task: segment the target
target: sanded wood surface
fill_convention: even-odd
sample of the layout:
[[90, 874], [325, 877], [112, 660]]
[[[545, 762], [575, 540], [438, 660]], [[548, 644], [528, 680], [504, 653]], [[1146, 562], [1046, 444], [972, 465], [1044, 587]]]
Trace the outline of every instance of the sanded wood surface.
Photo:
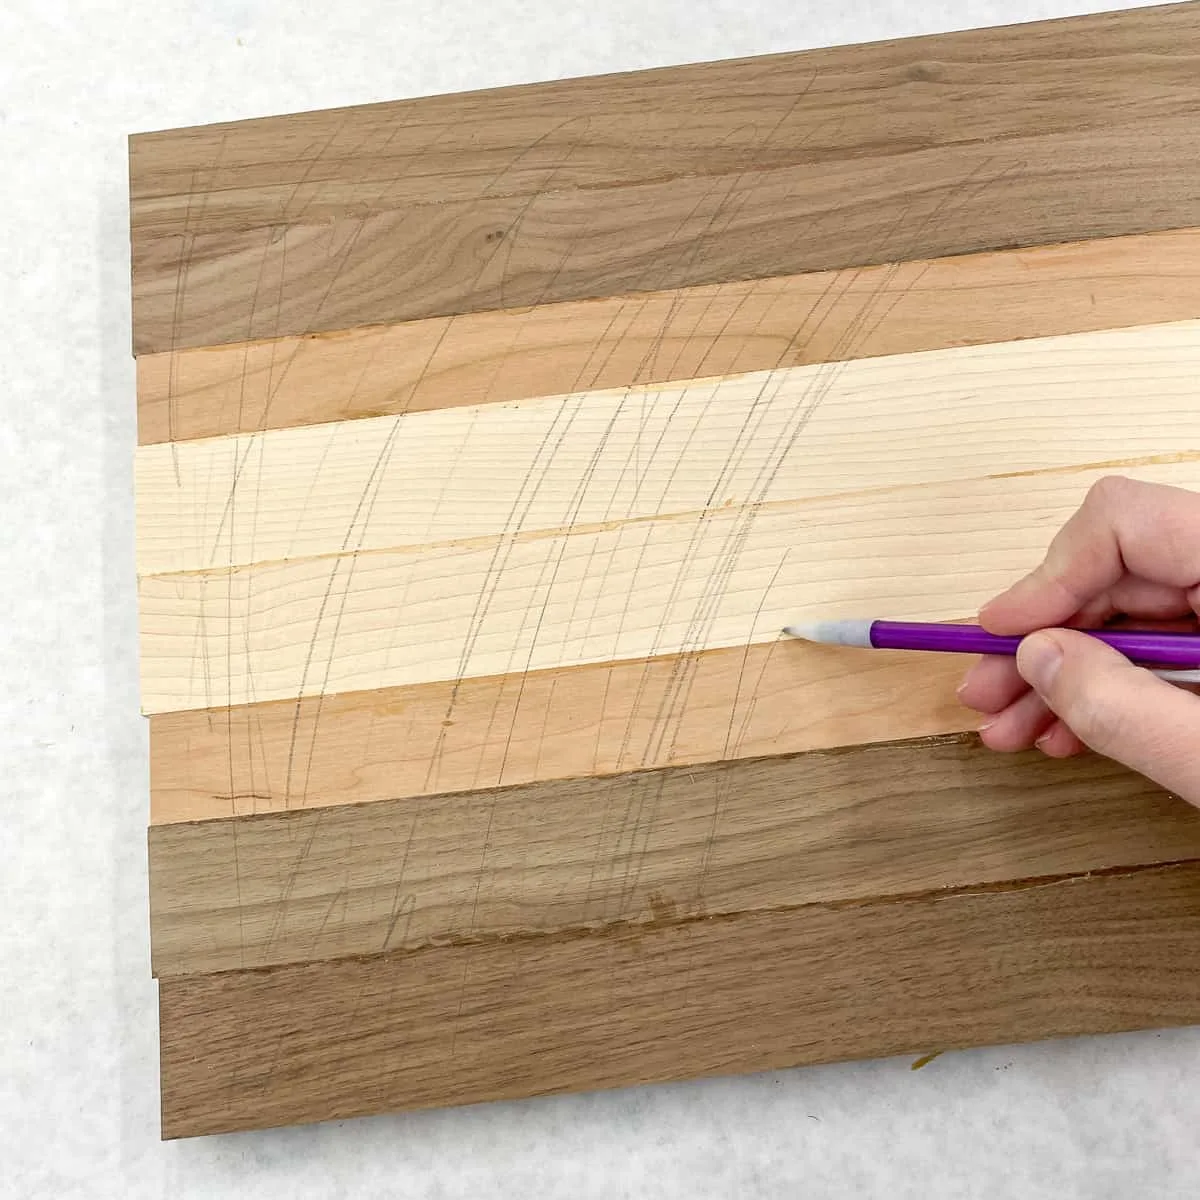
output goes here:
[[[883, 42], [526, 85], [143, 134], [131, 142], [130, 189], [134, 235], [196, 234], [284, 223], [302, 213], [312, 219], [388, 209], [407, 202], [442, 202], [649, 182], [672, 176], [701, 177], [831, 158], [872, 157], [916, 148], [1074, 129], [1100, 129], [1132, 117], [1160, 113], [1184, 96], [1200, 99], [1200, 81], [1190, 66], [1188, 41], [1200, 28], [1193, 5], [1169, 5], [1151, 9]], [[958, 105], [948, 110], [939, 91], [956, 86]], [[189, 213], [185, 200], [198, 192], [205, 200]], [[796, 80], [805, 82], [804, 105], [797, 103]], [[1132, 70], [1137, 56], [1161, 59]]]
[[1178, 231], [740, 282], [353, 329], [342, 332], [142, 355], [137, 361], [139, 441], [145, 445], [311, 424], [757, 371], [1182, 320], [1200, 312], [1200, 230]]
[[[138, 571], [145, 575], [241, 566], [276, 560], [410, 547], [633, 521], [674, 514], [959, 479], [1174, 454], [1180, 445], [1200, 447], [1200, 406], [1195, 403], [1196, 362], [1200, 359], [1200, 320], [817, 366], [478, 406], [143, 447], [137, 453]], [[957, 434], [932, 457], [929, 446], [950, 424]]]
[[969, 621], [981, 602], [1032, 567], [1089, 486], [1110, 472], [1200, 489], [1200, 2], [1023, 27], [547, 84], [143, 135], [131, 142], [134, 344], [138, 362], [137, 543], [144, 711], [150, 715], [152, 962], [160, 980], [163, 1131], [171, 1136], [887, 1053], [1200, 1020], [1200, 814], [1109, 762], [987, 754], [954, 696], [961, 659], [810, 646], [779, 635], [783, 623], [832, 615]]
[[1200, 10], [1184, 4], [1132, 13], [752, 61], [426, 102], [427, 123], [379, 108], [142, 137], [131, 142], [134, 346], [139, 353], [656, 289], [1200, 225], [1200, 200], [1176, 166], [1200, 146]]
[[452, 943], [645, 922], [667, 913], [680, 918], [746, 913], [801, 904], [877, 896], [1200, 857], [1200, 811], [1103, 759], [1068, 765], [1028, 754], [1011, 763], [969, 740], [930, 744], [892, 744], [393, 801], [152, 828], [150, 840], [151, 920], [156, 974], [190, 974], [364, 955]]
[[[776, 640], [783, 625], [834, 610], [912, 620], [951, 620], [964, 618], [1039, 559], [1051, 537], [1104, 471], [1093, 468], [933, 484], [599, 526], [505, 541], [306, 558], [223, 571], [145, 577], [140, 581], [142, 700], [147, 714], [635, 658]], [[1126, 468], [1129, 476], [1200, 487], [1200, 457], [1191, 451], [1177, 462]]]
[[953, 696], [964, 666], [957, 656], [862, 653], [849, 659], [844, 651], [786, 640], [696, 653], [320, 696], [239, 706], [164, 713], [150, 718], [151, 822], [160, 824], [332, 806], [710, 762], [950, 733], [974, 728], [978, 716], [961, 707]]
[[347, 1117], [393, 1109], [551, 1093], [999, 1042], [1187, 1023], [1200, 1014], [1200, 865], [1193, 863], [1059, 881], [1025, 881], [991, 891], [923, 895], [683, 921], [667, 917], [603, 930], [485, 942], [334, 962], [164, 979], [159, 982], [164, 1134], [169, 1137]]

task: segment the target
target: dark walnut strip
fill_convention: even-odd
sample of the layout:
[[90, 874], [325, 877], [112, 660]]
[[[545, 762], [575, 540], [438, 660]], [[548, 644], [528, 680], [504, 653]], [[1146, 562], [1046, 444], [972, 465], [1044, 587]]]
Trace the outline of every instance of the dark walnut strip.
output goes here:
[[1200, 5], [1184, 4], [1017, 27], [597, 78], [146, 135], [131, 141], [134, 347], [140, 353], [468, 312], [1200, 224]]
[[397, 1109], [482, 1101], [981, 1044], [1191, 1023], [1200, 1020], [1200, 863], [1032, 882], [994, 890], [798, 908], [457, 946], [356, 960], [161, 980], [159, 986], [164, 1137], [175, 1137], [357, 1116]]
[[1104, 759], [1053, 762], [1038, 755], [998, 756], [984, 750], [972, 736], [532, 783], [527, 785], [151, 827], [150, 836], [151, 916], [155, 973], [166, 976], [275, 965], [611, 925], [769, 910], [800, 904], [852, 900], [1200, 857], [1200, 812]]

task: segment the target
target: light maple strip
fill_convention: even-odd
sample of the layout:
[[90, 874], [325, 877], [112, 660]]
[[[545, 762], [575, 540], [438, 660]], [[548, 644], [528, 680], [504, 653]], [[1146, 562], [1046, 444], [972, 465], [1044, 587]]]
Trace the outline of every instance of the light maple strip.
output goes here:
[[142, 355], [137, 361], [139, 439], [144, 444], [251, 432], [268, 429], [746, 372], [1191, 319], [1200, 316], [1200, 230], [1185, 230], [763, 279], [351, 329], [342, 332]]
[[[1101, 471], [1095, 469], [989, 478], [696, 514], [482, 544], [341, 555], [212, 572], [145, 577], [139, 583], [144, 711], [162, 712], [632, 658], [776, 639], [782, 624], [822, 613], [947, 620], [968, 614], [1033, 563]], [[1200, 486], [1200, 460], [1130, 468], [1126, 474], [1192, 487]]]
[[1200, 404], [1195, 403], [1200, 321], [955, 349], [648, 387], [461, 408], [139, 448], [137, 454], [138, 564], [141, 574], [157, 574], [637, 520], [654, 516], [976, 476], [1200, 450]]

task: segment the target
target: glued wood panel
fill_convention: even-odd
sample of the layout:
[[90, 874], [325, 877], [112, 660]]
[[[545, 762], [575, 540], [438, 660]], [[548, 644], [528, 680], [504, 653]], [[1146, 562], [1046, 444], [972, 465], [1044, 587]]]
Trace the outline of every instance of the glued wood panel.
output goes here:
[[1189, 319], [1200, 313], [1200, 230], [1179, 231], [791, 276], [360, 328], [331, 334], [142, 355], [137, 361], [139, 442], [149, 444], [446, 408], [749, 372]]
[[806, 1063], [1187, 1023], [1200, 1019], [1200, 865], [1192, 863], [1055, 881], [1020, 881], [996, 890], [937, 893], [682, 921], [668, 918], [580, 933], [486, 941], [369, 958], [159, 980], [164, 1136], [173, 1137], [347, 1117], [381, 1111], [619, 1086], [705, 1075], [779, 1069]]
[[[1182, 323], [1006, 343], [665, 385], [461, 408], [139, 448], [137, 458], [138, 568], [141, 575], [203, 570], [342, 553], [351, 545], [360, 552], [634, 521], [671, 514], [967, 478], [1174, 454], [1181, 445], [1200, 447], [1200, 406], [1195, 403], [1196, 362], [1200, 359], [1200, 320]], [[935, 458], [929, 448], [954, 430]]]
[[1111, 763], [986, 754], [954, 696], [962, 659], [814, 646], [778, 636], [785, 621], [845, 615], [969, 620], [979, 603], [1031, 567], [1091, 484], [1109, 472], [1200, 488], [1196, 374], [1200, 335], [1200, 2], [1033, 26], [566, 82], [145, 135], [130, 144], [134, 343], [139, 358], [138, 561], [144, 711], [151, 715], [152, 961], [160, 977], [163, 1131], [171, 1136], [874, 1054], [1199, 1020], [1200, 816]]
[[150, 839], [151, 916], [155, 973], [161, 976], [242, 969], [493, 939], [642, 923], [664, 916], [689, 919], [962, 886], [1200, 857], [1200, 812], [1104, 759], [1066, 765], [1029, 754], [1014, 763], [991, 754], [972, 741], [894, 744], [532, 785], [152, 828]]
[[1200, 225], [1200, 202], [1173, 166], [1195, 155], [1200, 107], [1200, 12], [1185, 4], [1126, 14], [529, 88], [326, 114], [144, 136], [131, 142], [134, 346], [138, 354], [433, 316], [1092, 237]]
[[[1082, 469], [867, 492], [806, 502], [786, 502], [484, 543], [335, 555], [221, 571], [144, 577], [140, 582], [142, 700], [148, 714], [643, 657], [776, 640], [783, 624], [835, 610], [907, 620], [961, 620], [1038, 559], [1052, 535], [1104, 471]], [[1200, 486], [1200, 459], [1186, 454], [1181, 462], [1128, 469], [1129, 475], [1186, 486]]]

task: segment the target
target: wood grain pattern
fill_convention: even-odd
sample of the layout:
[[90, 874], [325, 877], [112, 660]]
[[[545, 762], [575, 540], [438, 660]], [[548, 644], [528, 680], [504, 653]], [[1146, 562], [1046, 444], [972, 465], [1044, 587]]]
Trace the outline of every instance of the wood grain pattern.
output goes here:
[[[146, 575], [343, 553], [350, 537], [359, 552], [614, 523], [752, 503], [834, 496], [840, 493], [1176, 453], [1180, 445], [1200, 447], [1200, 407], [1195, 404], [1195, 372], [1200, 353], [1200, 321], [1005, 343], [664, 385], [470, 407], [140, 448], [137, 454], [138, 570]], [[929, 448], [949, 426], [956, 434], [933, 457]]]
[[[132, 144], [134, 348], [142, 353], [482, 310], [1188, 226], [1200, 225], [1200, 201], [1180, 164], [1195, 161], [1200, 100], [1197, 8], [1186, 4], [1120, 16], [785, 57], [713, 70], [707, 98], [694, 87], [703, 66], [633, 84], [629, 77], [587, 81], [547, 108], [555, 89], [473, 96], [430, 109], [430, 125], [404, 128], [378, 110], [149, 138]], [[702, 121], [680, 121], [679, 96]]]
[[694, 1076], [784, 1068], [804, 1063], [1195, 1022], [1200, 1016], [1200, 865], [1190, 863], [1055, 881], [1025, 881], [992, 891], [943, 893], [685, 921], [667, 919], [580, 933], [502, 940], [334, 962], [159, 980], [164, 1136], [172, 1137], [346, 1117], [389, 1110], [619, 1086]]
[[163, 1133], [176, 1136], [852, 1057], [1200, 1020], [1200, 812], [1106, 761], [988, 755], [953, 696], [963, 659], [815, 647], [779, 636], [783, 623], [828, 615], [962, 620], [1034, 562], [1092, 483], [1110, 472], [1200, 489], [1200, 2], [1059, 22], [354, 108], [140, 136], [130, 143], [134, 348], [139, 357], [138, 552], [143, 708], [151, 717], [151, 927], [160, 994]]
[[[144, 134], [131, 139], [130, 188], [134, 237], [200, 234], [356, 213], [369, 213], [409, 204], [616, 186], [678, 176], [705, 177], [807, 162], [1075, 129], [1097, 128], [1168, 110], [1184, 99], [1200, 99], [1200, 86], [1185, 44], [1200, 31], [1200, 20], [1190, 4], [828, 49], [573, 79]], [[1145, 58], [1137, 74], [1121, 66]]]
[[782, 277], [353, 329], [336, 333], [143, 355], [137, 359], [139, 442], [151, 444], [469, 405], [900, 354], [968, 345], [1179, 321], [1200, 317], [1200, 230], [1176, 230], [1153, 234]]
[[[1193, 161], [1200, 141], [1195, 111], [1094, 132], [1063, 134], [932, 150], [870, 161], [796, 166], [718, 178], [641, 184], [603, 191], [549, 191], [536, 196], [453, 202], [317, 223], [153, 240], [134, 258], [135, 349], [139, 354], [406, 320], [746, 279], [1135, 233], [1200, 224], [1195, 185], [1179, 177], [1178, 163]], [[264, 293], [278, 302], [259, 304]]]
[[[711, 512], [488, 543], [346, 554], [221, 571], [144, 577], [140, 582], [142, 701], [146, 713], [213, 707], [660, 655], [775, 640], [787, 622], [853, 607], [854, 614], [918, 620], [961, 619], [1035, 563], [1053, 534], [1105, 470], [1084, 470], [981, 479]], [[1181, 454], [1183, 461], [1128, 469], [1131, 476], [1194, 487], [1200, 483], [1200, 458]]]
[[1200, 811], [1102, 759], [1066, 765], [1029, 754], [1011, 763], [962, 739], [940, 744], [893, 744], [437, 796], [151, 828], [150, 840], [151, 918], [155, 973], [161, 976], [243, 969], [515, 936], [645, 923], [667, 912], [680, 919], [754, 912], [801, 904], [856, 899], [1200, 857]]
[[688, 654], [312, 697], [227, 708], [164, 713], [150, 717], [151, 824], [163, 824], [377, 801], [769, 755], [950, 733], [973, 728], [978, 716], [959, 706], [954, 695], [965, 665], [956, 655], [858, 654], [785, 640]]

